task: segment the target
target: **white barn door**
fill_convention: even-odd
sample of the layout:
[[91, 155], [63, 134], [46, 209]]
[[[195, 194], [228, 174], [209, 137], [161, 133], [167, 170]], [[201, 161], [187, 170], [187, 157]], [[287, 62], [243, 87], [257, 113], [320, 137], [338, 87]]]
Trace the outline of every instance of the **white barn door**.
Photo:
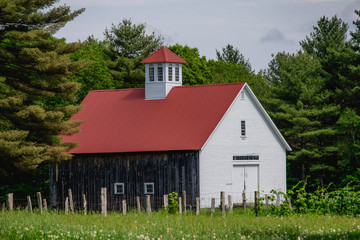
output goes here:
[[257, 165], [234, 165], [233, 168], [233, 174], [232, 191], [233, 197], [236, 202], [241, 202], [242, 200], [242, 194], [244, 190], [246, 193], [246, 198], [251, 201], [253, 200], [254, 196], [254, 191], [258, 191], [258, 176], [259, 166]]

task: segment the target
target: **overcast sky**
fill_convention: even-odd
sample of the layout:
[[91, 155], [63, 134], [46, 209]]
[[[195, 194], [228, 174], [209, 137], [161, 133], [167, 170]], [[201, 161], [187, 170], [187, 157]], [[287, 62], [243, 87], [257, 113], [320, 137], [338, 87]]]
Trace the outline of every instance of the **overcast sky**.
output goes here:
[[66, 38], [68, 42], [81, 40], [85, 40], [89, 35], [94, 35], [95, 38], [102, 39], [104, 30], [110, 27], [112, 23], [117, 24], [125, 18], [131, 18], [134, 24], [147, 23], [147, 30], [163, 36], [166, 45], [180, 44], [198, 48], [201, 56], [205, 56], [209, 59], [215, 59], [215, 49], [219, 50], [229, 43], [237, 47], [244, 56], [249, 59], [255, 71], [266, 68], [271, 58], [272, 53], [276, 54], [281, 51], [296, 52], [299, 48], [299, 41], [305, 39], [321, 16], [331, 17], [336, 15], [349, 24], [353, 28], [352, 22], [355, 18], [354, 9], [360, 9], [360, 0], [60, 0], [59, 4], [65, 4], [70, 6], [72, 10], [86, 8], [85, 12], [69, 23], [55, 35]]

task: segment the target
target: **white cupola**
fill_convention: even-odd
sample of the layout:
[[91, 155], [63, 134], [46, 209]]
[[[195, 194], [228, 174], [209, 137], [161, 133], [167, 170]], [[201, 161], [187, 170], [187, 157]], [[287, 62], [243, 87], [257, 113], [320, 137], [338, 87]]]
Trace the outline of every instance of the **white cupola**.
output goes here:
[[182, 86], [182, 64], [187, 62], [181, 58], [164, 46], [159, 49], [140, 62], [145, 64], [145, 100], [160, 99], [165, 99], [167, 95], [170, 91], [172, 87], [178, 86]]

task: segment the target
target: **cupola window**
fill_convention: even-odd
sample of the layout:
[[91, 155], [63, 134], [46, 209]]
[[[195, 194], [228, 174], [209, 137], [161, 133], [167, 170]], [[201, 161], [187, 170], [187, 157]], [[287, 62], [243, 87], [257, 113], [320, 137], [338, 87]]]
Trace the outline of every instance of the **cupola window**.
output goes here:
[[168, 81], [173, 81], [173, 70], [172, 66], [169, 66], [168, 69]]
[[154, 68], [155, 67], [151, 66], [149, 68], [149, 80], [150, 82], [154, 82]]
[[163, 67], [162, 66], [159, 66], [157, 67], [158, 81], [163, 81]]
[[175, 81], [179, 81], [179, 68], [177, 65], [175, 68]]

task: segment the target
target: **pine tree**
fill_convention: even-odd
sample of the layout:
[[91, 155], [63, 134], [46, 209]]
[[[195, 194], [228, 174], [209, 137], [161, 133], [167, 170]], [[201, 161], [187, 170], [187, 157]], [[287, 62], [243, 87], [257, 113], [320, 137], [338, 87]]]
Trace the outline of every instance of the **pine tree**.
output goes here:
[[36, 168], [40, 163], [48, 161], [59, 161], [68, 159], [72, 156], [64, 152], [77, 145], [76, 143], [62, 144], [58, 134], [70, 134], [75, 132], [80, 123], [64, 121], [80, 109], [75, 105], [59, 106], [50, 103], [55, 98], [65, 102], [75, 102], [75, 92], [79, 89], [79, 84], [68, 80], [67, 76], [83, 67], [83, 63], [70, 61], [70, 54], [77, 50], [81, 45], [77, 43], [67, 44], [64, 39], [56, 39], [52, 35], [69, 21], [73, 19], [84, 11], [84, 9], [71, 12], [68, 6], [51, 7], [57, 0], [45, 0], [41, 1], [31, 0], [24, 1], [16, 0], [1, 0], [0, 5], [0, 134], [0, 168], [10, 173], [13, 168], [30, 169]]
[[146, 57], [159, 48], [160, 48], [163, 42], [160, 36], [156, 36], [154, 32], [150, 34], [146, 33], [146, 24], [136, 24], [132, 23], [131, 19], [125, 19], [117, 25], [112, 24], [111, 28], [105, 30], [105, 42], [108, 46], [108, 50], [107, 53], [111, 60], [110, 64], [108, 65], [112, 72], [116, 88], [143, 87], [145, 78], [144, 67], [140, 62]]
[[338, 116], [340, 108], [336, 105], [326, 104], [331, 93], [330, 91], [324, 89], [325, 82], [321, 75], [322, 70], [320, 62], [315, 58], [305, 53], [300, 52], [297, 54], [289, 54], [281, 53], [277, 54], [269, 65], [270, 68], [266, 77], [269, 84], [272, 97], [265, 103], [271, 116], [293, 149], [288, 155], [288, 184], [295, 184], [300, 180], [304, 180], [309, 175], [323, 183], [330, 178], [325, 179], [325, 176], [329, 176], [334, 170], [337, 162], [334, 156], [337, 150], [335, 141], [333, 137], [336, 133], [335, 127], [332, 123], [334, 118]]

